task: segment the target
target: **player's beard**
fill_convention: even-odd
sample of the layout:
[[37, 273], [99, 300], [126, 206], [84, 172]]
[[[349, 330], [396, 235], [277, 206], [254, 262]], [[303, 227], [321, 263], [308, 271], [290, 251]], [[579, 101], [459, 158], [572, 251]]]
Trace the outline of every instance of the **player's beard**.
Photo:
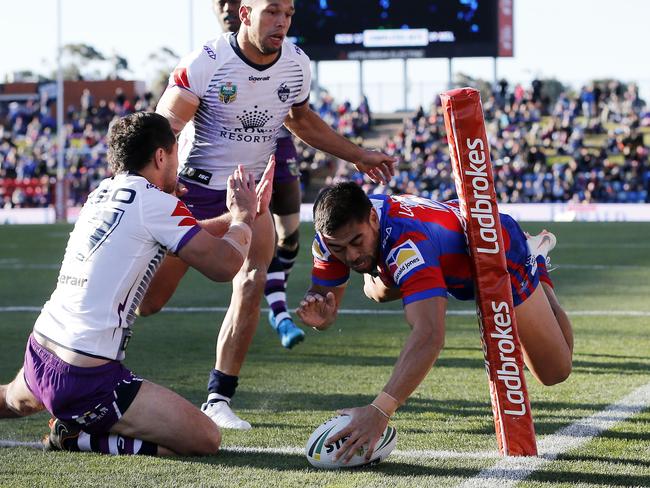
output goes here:
[[356, 266], [352, 262], [350, 266], [355, 272], [362, 274], [367, 273], [372, 273], [376, 269], [377, 265], [377, 258], [371, 255], [366, 255], [356, 260]]

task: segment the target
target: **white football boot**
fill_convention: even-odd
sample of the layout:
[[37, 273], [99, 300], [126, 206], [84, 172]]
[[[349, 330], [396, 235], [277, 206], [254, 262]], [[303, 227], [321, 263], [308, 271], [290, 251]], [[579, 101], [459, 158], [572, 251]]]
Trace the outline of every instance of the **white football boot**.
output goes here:
[[537, 235], [533, 236], [526, 234], [529, 251], [533, 257], [542, 256], [546, 263], [547, 269], [549, 272], [556, 268], [551, 266], [548, 255], [551, 250], [553, 250], [557, 243], [557, 239], [555, 235], [547, 230], [545, 229]]
[[252, 425], [248, 422], [238, 417], [232, 410], [229, 403], [224, 400], [214, 402], [209, 403], [207, 402], [202, 404], [201, 408], [202, 412], [206, 415], [219, 427], [225, 429], [250, 430]]

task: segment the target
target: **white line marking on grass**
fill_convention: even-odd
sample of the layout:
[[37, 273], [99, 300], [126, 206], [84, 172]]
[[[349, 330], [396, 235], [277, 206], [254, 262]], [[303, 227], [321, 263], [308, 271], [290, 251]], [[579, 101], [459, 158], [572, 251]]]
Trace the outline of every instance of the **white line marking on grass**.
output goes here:
[[[500, 456], [494, 451], [479, 451], [475, 452], [467, 451], [449, 451], [443, 450], [439, 451], [433, 450], [394, 450], [391, 455], [394, 457], [429, 460], [434, 459], [496, 459]], [[304, 447], [276, 447], [272, 448], [258, 447], [230, 446], [226, 445], [220, 451], [225, 452], [248, 454], [268, 454], [291, 455], [303, 455], [305, 450]], [[26, 447], [41, 450], [43, 445], [38, 442], [30, 442], [6, 440], [0, 440], [0, 448], [5, 448]]]
[[[650, 317], [650, 311], [620, 310], [577, 310], [573, 311], [567, 311], [567, 314], [573, 316], [605, 316]], [[217, 312], [222, 313], [227, 311], [227, 307], [166, 307], [161, 310], [161, 313], [208, 313]], [[342, 309], [337, 313], [347, 315], [403, 315], [403, 310], [391, 309]], [[0, 313], [23, 312], [40, 312], [43, 307], [27, 306], [6, 306], [0, 308]], [[476, 311], [472, 309], [470, 310], [448, 310], [446, 315], [459, 316], [471, 316], [476, 315]], [[269, 309], [263, 307], [262, 312], [267, 313]]]
[[605, 431], [609, 430], [633, 416], [650, 407], [650, 383], [638, 388], [620, 400], [601, 411], [579, 420], [551, 435], [545, 437], [538, 442], [539, 457], [505, 457], [494, 466], [483, 470], [476, 476], [459, 485], [463, 488], [468, 488], [489, 486], [508, 487], [514, 486], [545, 465], [557, 459], [560, 455], [569, 451], [583, 446]]
[[48, 270], [53, 269], [60, 269], [61, 264], [36, 264], [4, 263], [0, 263], [0, 269], [11, 270], [21, 270], [25, 269], [27, 270], [44, 269]]
[[7, 440], [0, 440], [0, 448], [26, 447], [42, 450], [44, 446], [39, 442], [26, 442]]
[[[462, 483], [459, 487], [468, 488], [488, 486], [510, 487], [523, 480], [544, 465], [551, 462], [570, 450], [581, 447], [605, 431], [609, 430], [633, 416], [650, 407], [650, 382], [601, 411], [577, 421], [553, 434], [545, 437], [538, 442], [539, 457], [504, 457], [493, 467], [484, 469], [476, 476]], [[499, 457], [495, 451], [472, 451], [396, 450], [392, 453], [394, 457], [426, 460], [437, 459], [492, 459]], [[300, 455], [305, 452], [303, 447], [280, 447], [272, 448], [233, 446], [225, 446], [222, 451], [249, 454], [262, 454]], [[7, 440], [0, 440], [0, 448], [24, 447], [42, 449], [41, 443]]]

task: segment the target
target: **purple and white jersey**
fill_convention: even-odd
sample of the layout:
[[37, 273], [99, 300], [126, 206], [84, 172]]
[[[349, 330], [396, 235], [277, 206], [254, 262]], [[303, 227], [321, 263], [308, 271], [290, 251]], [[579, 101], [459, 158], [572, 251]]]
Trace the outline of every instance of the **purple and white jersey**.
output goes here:
[[199, 98], [200, 103], [193, 119], [181, 133], [181, 148], [179, 152], [180, 170], [186, 167], [204, 170], [211, 173], [211, 177], [203, 186], [217, 190], [226, 190], [227, 180], [238, 164], [242, 164], [257, 177], [261, 176], [270, 155], [274, 153], [276, 144], [285, 119], [292, 106], [298, 106], [308, 102], [311, 82], [310, 61], [307, 55], [295, 45], [285, 39], [279, 56], [272, 64], [258, 65], [245, 58], [238, 45], [234, 34], [226, 33], [183, 58], [170, 77], [168, 86], [176, 86], [189, 91]]
[[64, 347], [89, 355], [121, 361], [131, 333], [130, 329], [136, 317], [135, 312], [157, 268], [168, 250], [177, 253], [200, 229], [191, 213], [183, 203], [174, 196], [164, 192], [141, 176], [134, 174], [119, 174], [112, 178], [103, 180], [97, 189], [90, 194], [69, 239], [55, 290], [44, 306], [33, 330]]

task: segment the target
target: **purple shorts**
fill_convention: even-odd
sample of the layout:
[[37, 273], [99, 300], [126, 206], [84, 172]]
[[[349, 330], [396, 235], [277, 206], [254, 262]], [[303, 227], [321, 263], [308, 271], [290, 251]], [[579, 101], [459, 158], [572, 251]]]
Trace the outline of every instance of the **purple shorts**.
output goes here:
[[26, 348], [24, 364], [24, 376], [29, 389], [54, 417], [67, 422], [76, 422], [86, 432], [92, 434], [109, 432], [112, 426], [117, 422], [132, 403], [142, 383], [142, 379], [138, 377], [116, 360], [100, 366], [87, 368], [70, 365], [42, 346], [30, 335]]
[[197, 220], [204, 220], [220, 216], [228, 212], [226, 204], [226, 190], [216, 190], [207, 188], [181, 177], [182, 183], [187, 187], [188, 192], [180, 198], [192, 213]]
[[[197, 220], [204, 220], [220, 216], [228, 212], [226, 204], [226, 190], [216, 190], [207, 188], [181, 176], [182, 183], [187, 187], [188, 191], [181, 199], [192, 213]], [[276, 158], [276, 167], [274, 175], [274, 182], [279, 184], [292, 182], [300, 178], [300, 174], [297, 162], [297, 153], [291, 137], [277, 139]]]
[[300, 176], [300, 172], [297, 161], [298, 161], [298, 155], [294, 144], [291, 137], [285, 137], [277, 139], [277, 145], [275, 154], [276, 158], [276, 165], [274, 177], [274, 183], [287, 183], [297, 180]]

